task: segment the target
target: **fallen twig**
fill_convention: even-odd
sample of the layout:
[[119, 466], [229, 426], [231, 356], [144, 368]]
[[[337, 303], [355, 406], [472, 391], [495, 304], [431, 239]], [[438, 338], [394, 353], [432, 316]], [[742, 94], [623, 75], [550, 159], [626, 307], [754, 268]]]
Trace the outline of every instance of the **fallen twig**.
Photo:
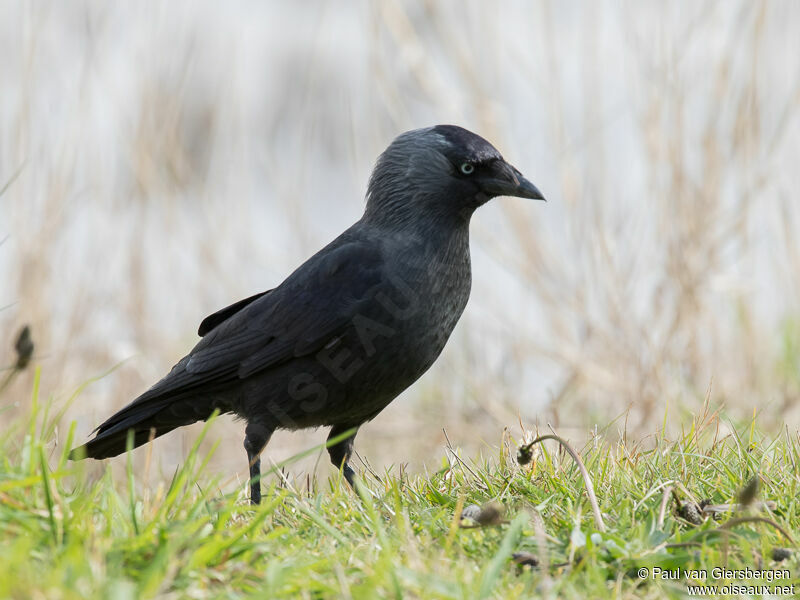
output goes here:
[[593, 487], [593, 483], [585, 466], [579, 455], [567, 441], [555, 434], [546, 434], [538, 437], [536, 439], [520, 448], [520, 452], [524, 448], [528, 448], [523, 454], [529, 452], [532, 447], [537, 444], [549, 439], [559, 442], [576, 463], [582, 475], [589, 501], [592, 507], [595, 522], [596, 526], [600, 532], [605, 532], [606, 530]]

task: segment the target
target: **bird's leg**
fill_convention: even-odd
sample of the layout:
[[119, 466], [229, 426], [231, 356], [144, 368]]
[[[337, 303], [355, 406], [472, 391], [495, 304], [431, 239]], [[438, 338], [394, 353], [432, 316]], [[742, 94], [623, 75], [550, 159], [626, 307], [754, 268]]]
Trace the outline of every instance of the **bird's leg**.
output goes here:
[[[332, 464], [337, 468], [341, 468], [344, 476], [351, 488], [355, 489], [355, 472], [349, 464], [350, 459], [353, 453], [354, 441], [357, 431], [353, 431], [351, 435], [332, 446], [328, 447], [328, 450]], [[349, 430], [357, 429], [357, 426], [334, 425], [331, 430], [328, 437], [329, 441], [343, 434]]]
[[250, 423], [246, 426], [244, 445], [248, 457], [250, 481], [250, 500], [252, 505], [256, 505], [260, 504], [261, 496], [261, 490], [260, 455], [272, 435], [272, 430], [258, 423]]

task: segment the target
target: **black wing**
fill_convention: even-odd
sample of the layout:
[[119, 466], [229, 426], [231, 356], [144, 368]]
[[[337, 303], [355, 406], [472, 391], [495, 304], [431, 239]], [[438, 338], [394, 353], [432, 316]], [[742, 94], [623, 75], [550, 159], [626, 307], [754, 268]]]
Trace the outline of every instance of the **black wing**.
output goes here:
[[178, 362], [164, 378], [97, 428], [98, 438], [122, 431], [178, 402], [186, 410], [190, 410], [193, 400], [207, 391], [223, 388], [230, 383], [294, 358], [314, 353], [342, 332], [356, 315], [384, 288], [390, 286], [381, 252], [375, 244], [360, 242], [342, 242], [338, 240], [302, 265], [277, 288], [236, 304], [210, 316], [210, 328], [200, 327], [206, 334], [189, 354]]
[[204, 318], [198, 329], [198, 335], [202, 337], [220, 324], [251, 303], [273, 290], [267, 290], [239, 301], [224, 308]]
[[314, 353], [343, 331], [365, 304], [370, 302], [381, 288], [388, 285], [381, 253], [375, 245], [361, 242], [349, 242], [334, 248], [320, 252], [297, 270], [280, 286], [252, 302], [210, 331], [191, 352], [182, 377], [192, 382], [200, 379], [232, 376], [243, 378], [291, 359]]
[[345, 329], [356, 314], [384, 288], [390, 286], [381, 253], [375, 245], [361, 242], [348, 242], [324, 249], [300, 267], [278, 287], [254, 299], [211, 328], [188, 355], [179, 361], [165, 377], [131, 403], [110, 418], [97, 429], [101, 433], [125, 429], [142, 416], [156, 413], [180, 398], [188, 400], [214, 388], [218, 389], [230, 383], [291, 359], [316, 352]]

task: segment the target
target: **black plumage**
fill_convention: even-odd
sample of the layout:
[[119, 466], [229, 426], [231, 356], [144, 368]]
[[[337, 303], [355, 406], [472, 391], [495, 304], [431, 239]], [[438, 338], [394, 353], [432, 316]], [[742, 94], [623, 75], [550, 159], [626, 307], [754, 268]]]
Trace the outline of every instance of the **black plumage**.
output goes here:
[[[542, 199], [540, 191], [504, 160], [488, 141], [458, 126], [442, 125], [400, 134], [379, 158], [369, 183], [366, 209], [361, 219], [299, 267], [279, 287], [244, 299], [207, 317], [199, 327], [200, 341], [162, 380], [99, 426], [93, 439], [70, 454], [72, 458], [105, 458], [125, 452], [128, 431], [134, 431], [134, 447], [183, 425], [209, 418], [214, 411], [233, 413], [246, 420], [245, 446], [250, 464], [252, 503], [260, 501], [260, 454], [275, 429], [331, 426], [330, 440], [373, 418], [432, 365], [445, 345], [468, 300], [471, 284], [468, 223], [474, 210], [494, 196], [505, 195]], [[349, 464], [355, 433], [329, 449], [330, 457], [352, 486], [355, 474]]]

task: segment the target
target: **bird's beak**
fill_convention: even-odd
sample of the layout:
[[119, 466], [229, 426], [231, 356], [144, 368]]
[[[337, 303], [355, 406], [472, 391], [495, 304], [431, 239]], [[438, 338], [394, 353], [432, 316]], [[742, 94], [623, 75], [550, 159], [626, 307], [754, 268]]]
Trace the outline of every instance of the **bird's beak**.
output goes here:
[[506, 162], [498, 161], [495, 165], [491, 176], [481, 182], [483, 190], [492, 196], [511, 196], [525, 198], [536, 199], [546, 201], [543, 195], [537, 187], [523, 176], [518, 170]]

